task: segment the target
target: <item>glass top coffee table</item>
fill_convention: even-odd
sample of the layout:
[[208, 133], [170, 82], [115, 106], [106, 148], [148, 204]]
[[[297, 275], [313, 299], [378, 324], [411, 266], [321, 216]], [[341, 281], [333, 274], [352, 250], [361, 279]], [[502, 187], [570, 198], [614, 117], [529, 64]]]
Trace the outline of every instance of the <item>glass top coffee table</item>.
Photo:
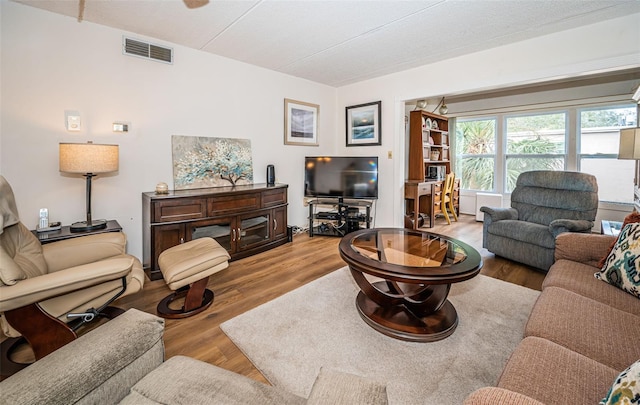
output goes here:
[[458, 316], [454, 307], [447, 299], [451, 284], [467, 280], [477, 275], [482, 267], [481, 256], [474, 248], [458, 240], [441, 235], [407, 229], [380, 228], [362, 230], [347, 234], [340, 242], [339, 249], [341, 256], [350, 267], [351, 273], [361, 290], [356, 299], [356, 306], [361, 316], [366, 323], [383, 334], [403, 340], [425, 342], [440, 340], [452, 335], [458, 323]]

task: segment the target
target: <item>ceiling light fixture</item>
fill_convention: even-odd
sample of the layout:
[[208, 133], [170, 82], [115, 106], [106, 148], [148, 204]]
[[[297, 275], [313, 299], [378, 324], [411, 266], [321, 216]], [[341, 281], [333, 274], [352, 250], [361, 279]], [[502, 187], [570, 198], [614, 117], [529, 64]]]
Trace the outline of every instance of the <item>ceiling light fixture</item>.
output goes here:
[[414, 110], [419, 110], [424, 109], [427, 105], [427, 101], [425, 100], [417, 100], [416, 102], [416, 106]]
[[441, 108], [440, 106], [439, 112], [442, 116], [443, 115], [447, 114], [448, 110], [448, 109], [447, 105], [444, 103], [444, 99], [443, 97], [443, 102]]
[[[436, 107], [432, 112], [433, 113], [437, 112], [438, 110], [440, 115], [444, 115], [448, 112], [448, 108], [444, 101], [445, 99], [444, 95]], [[439, 106], [439, 111], [438, 109]]]
[[442, 115], [443, 115], [447, 114], [448, 110], [448, 108], [444, 100], [445, 100], [444, 96], [443, 96], [440, 103], [441, 105], [439, 109], [439, 113]]

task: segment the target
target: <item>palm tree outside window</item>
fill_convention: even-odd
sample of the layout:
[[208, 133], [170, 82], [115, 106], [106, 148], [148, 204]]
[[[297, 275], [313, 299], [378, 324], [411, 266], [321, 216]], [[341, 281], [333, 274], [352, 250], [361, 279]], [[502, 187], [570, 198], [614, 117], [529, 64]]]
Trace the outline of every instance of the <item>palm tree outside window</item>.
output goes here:
[[461, 180], [461, 189], [466, 190], [484, 192], [511, 193], [520, 173], [532, 170], [571, 170], [594, 174], [598, 180], [600, 201], [629, 203], [633, 201], [634, 161], [617, 160], [620, 128], [637, 126], [639, 107], [633, 104], [613, 104], [595, 106], [567, 107], [562, 110], [538, 111], [523, 113], [499, 113], [491, 116], [475, 117], [459, 117], [454, 121], [456, 158], [455, 163], [455, 173]]
[[460, 119], [456, 121], [456, 150], [459, 152], [456, 160], [456, 171], [461, 179], [461, 188], [470, 190], [487, 191], [492, 191], [494, 190], [496, 155], [496, 118], [488, 119]]

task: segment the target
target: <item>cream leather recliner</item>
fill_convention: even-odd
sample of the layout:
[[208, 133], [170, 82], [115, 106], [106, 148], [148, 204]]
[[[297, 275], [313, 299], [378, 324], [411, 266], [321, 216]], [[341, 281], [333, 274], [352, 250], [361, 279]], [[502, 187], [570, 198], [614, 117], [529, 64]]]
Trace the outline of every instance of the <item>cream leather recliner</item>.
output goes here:
[[[42, 245], [39, 241], [19, 220], [13, 191], [4, 177], [0, 177], [0, 323], [5, 336], [16, 338], [22, 335], [31, 346], [37, 360], [76, 338], [75, 329], [99, 315], [111, 317], [117, 316], [119, 311], [108, 306], [114, 299], [134, 293], [142, 289], [145, 277], [140, 260], [125, 253], [126, 237], [124, 233], [118, 232], [88, 235]], [[8, 375], [21, 366], [14, 363], [7, 363], [9, 353], [17, 341], [9, 339], [2, 343], [2, 375]]]

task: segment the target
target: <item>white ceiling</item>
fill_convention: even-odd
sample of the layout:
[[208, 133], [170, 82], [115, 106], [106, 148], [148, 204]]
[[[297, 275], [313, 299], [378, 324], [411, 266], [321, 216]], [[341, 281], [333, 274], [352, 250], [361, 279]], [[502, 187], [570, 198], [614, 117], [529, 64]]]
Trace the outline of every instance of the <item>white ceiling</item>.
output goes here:
[[640, 1], [630, 0], [333, 0], [211, 0], [205, 6], [189, 9], [182, 0], [13, 0], [18, 2], [78, 19], [81, 8], [83, 20], [182, 45], [336, 87], [416, 67], [449, 58], [609, 19], [640, 12]]

